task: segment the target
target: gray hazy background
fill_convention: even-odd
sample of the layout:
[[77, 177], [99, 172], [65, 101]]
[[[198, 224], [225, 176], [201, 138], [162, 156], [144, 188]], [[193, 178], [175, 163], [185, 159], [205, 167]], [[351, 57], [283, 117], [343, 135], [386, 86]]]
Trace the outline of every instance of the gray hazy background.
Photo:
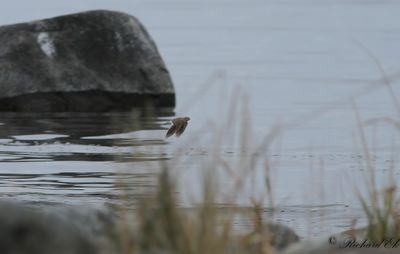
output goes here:
[[[176, 115], [188, 115], [193, 119], [181, 140], [171, 139], [168, 144], [161, 145], [155, 142], [163, 139], [165, 130], [147, 130], [135, 132], [136, 142], [146, 144], [135, 148], [150, 158], [173, 157], [176, 146], [197, 135], [204, 137], [201, 142], [191, 145], [186, 155], [191, 165], [209, 155], [207, 147], [214, 131], [203, 127], [208, 120], [217, 122], [224, 117], [230, 96], [237, 89], [244, 91], [250, 98], [249, 110], [253, 121], [253, 137], [255, 144], [275, 123], [300, 123], [279, 137], [279, 147], [270, 153], [273, 158], [279, 158], [279, 165], [273, 175], [273, 187], [277, 205], [287, 212], [277, 217], [294, 228], [302, 235], [327, 234], [345, 229], [360, 212], [354, 189], [354, 185], [364, 185], [365, 168], [358, 138], [354, 111], [351, 102], [353, 98], [363, 119], [399, 116], [391, 97], [384, 85], [376, 81], [383, 78], [374, 56], [390, 79], [396, 95], [400, 96], [398, 76], [400, 71], [400, 2], [395, 0], [304, 0], [264, 1], [238, 0], [212, 1], [190, 0], [185, 1], [165, 0], [122, 1], [118, 0], [20, 1], [1, 1], [0, 25], [27, 21], [87, 10], [104, 9], [123, 11], [138, 17], [155, 40], [174, 81], [177, 97]], [[68, 131], [55, 133], [50, 136], [32, 125], [31, 136], [2, 137], [0, 170], [3, 174], [1, 189], [4, 196], [17, 196], [22, 199], [73, 202], [77, 201], [96, 203], [107, 202], [115, 188], [109, 175], [116, 168], [134, 171], [138, 185], [145, 183], [149, 173], [142, 162], [127, 165], [113, 162], [112, 155], [131, 152], [130, 148], [111, 146], [107, 140], [130, 137], [130, 135], [93, 137], [84, 136], [79, 140], [59, 140], [58, 135], [69, 135]], [[366, 128], [367, 137], [373, 139], [373, 154], [381, 187], [392, 176], [391, 180], [400, 180], [399, 171], [392, 172], [388, 170], [398, 161], [399, 134], [397, 129], [387, 124], [378, 124]], [[198, 189], [198, 174], [191, 169], [183, 174], [181, 181], [185, 192]], [[235, 144], [222, 147], [222, 151], [233, 157], [241, 155]], [[248, 191], [239, 202], [242, 206], [249, 204]], [[49, 141], [36, 147], [33, 142], [43, 138]], [[105, 141], [99, 147], [89, 141], [94, 139]], [[264, 178], [260, 176], [258, 185], [262, 194]], [[89, 154], [106, 156], [95, 161]], [[313, 223], [325, 221], [325, 228]], [[161, 123], [167, 120], [161, 117], [157, 121]], [[160, 145], [164, 152], [159, 152]], [[187, 204], [184, 197], [182, 203]]]

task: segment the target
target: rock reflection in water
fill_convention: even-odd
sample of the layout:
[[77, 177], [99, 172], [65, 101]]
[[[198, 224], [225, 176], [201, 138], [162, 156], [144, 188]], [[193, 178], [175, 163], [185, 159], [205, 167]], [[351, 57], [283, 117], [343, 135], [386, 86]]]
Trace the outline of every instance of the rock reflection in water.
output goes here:
[[155, 116], [133, 113], [108, 113], [104, 114], [88, 113], [24, 114], [2, 113], [0, 120], [0, 192], [2, 197], [10, 197], [31, 202], [102, 203], [114, 203], [119, 201], [122, 191], [134, 196], [142, 195], [154, 186], [158, 165], [160, 161], [168, 159], [166, 154], [155, 151], [154, 147], [162, 147], [166, 144], [162, 135], [144, 138], [134, 134], [138, 131], [167, 129], [163, 126], [168, 116], [174, 115], [171, 110], [167, 109], [160, 112]]

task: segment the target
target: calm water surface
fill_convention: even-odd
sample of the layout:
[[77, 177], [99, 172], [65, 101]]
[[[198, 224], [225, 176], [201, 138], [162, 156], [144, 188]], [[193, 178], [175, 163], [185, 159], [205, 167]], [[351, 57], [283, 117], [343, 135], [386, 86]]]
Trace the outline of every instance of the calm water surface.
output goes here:
[[[198, 197], [201, 188], [202, 170], [194, 166], [206, 162], [215, 151], [211, 147], [215, 140], [215, 133], [234, 105], [242, 103], [229, 104], [236, 91], [247, 94], [249, 99], [247, 121], [253, 123], [247, 151], [255, 151], [259, 142], [277, 123], [291, 126], [273, 141], [267, 157], [273, 165], [272, 180], [274, 204], [278, 209], [273, 218], [292, 227], [304, 237], [326, 235], [347, 229], [355, 218], [363, 222], [355, 193], [355, 186], [363, 191], [366, 173], [353, 100], [363, 121], [377, 117], [398, 118], [399, 113], [392, 98], [393, 94], [399, 96], [400, 56], [400, 2], [387, 0], [350, 1], [328, 0], [247, 1], [151, 1], [55, 1], [44, 0], [27, 3], [17, 0], [12, 3], [5, 2], [0, 13], [0, 24], [6, 24], [90, 9], [112, 9], [131, 13], [141, 20], [154, 38], [174, 80], [177, 96], [177, 108], [152, 117], [136, 116], [132, 113], [88, 114], [54, 114], [48, 115], [0, 114], [0, 196], [35, 202], [97, 203], [117, 203], [121, 189], [129, 188], [131, 195], [143, 195], [154, 185], [160, 163], [180, 158], [178, 179], [182, 206], [190, 207]], [[394, 169], [398, 159], [399, 131], [383, 120], [366, 126], [365, 130], [380, 186], [400, 179], [400, 171]], [[242, 190], [235, 202], [245, 207], [250, 204], [249, 196], [264, 197], [264, 166], [259, 163], [254, 181]], [[174, 115], [189, 115], [192, 119], [183, 138], [164, 140], [167, 121]], [[244, 154], [237, 140], [227, 140], [217, 148], [222, 157], [234, 165]], [[221, 172], [220, 185], [229, 190], [233, 180]], [[382, 83], [382, 73], [382, 68], [395, 91], [391, 94]], [[240, 124], [232, 124], [228, 130], [237, 130]], [[129, 183], [121, 183], [121, 178]]]

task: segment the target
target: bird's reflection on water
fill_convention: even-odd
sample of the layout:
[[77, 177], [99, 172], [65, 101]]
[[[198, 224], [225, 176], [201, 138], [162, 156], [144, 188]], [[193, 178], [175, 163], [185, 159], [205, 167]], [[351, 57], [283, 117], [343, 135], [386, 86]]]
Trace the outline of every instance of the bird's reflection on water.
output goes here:
[[[166, 153], [160, 152], [165, 144], [164, 133], [167, 126], [163, 125], [173, 114], [172, 108], [158, 111], [156, 115], [146, 115], [139, 112], [97, 113], [78, 113], [26, 114], [0, 113], [0, 197], [7, 197], [30, 202], [101, 203], [114, 203], [119, 202], [122, 190], [132, 196], [143, 195], [154, 186], [157, 173], [159, 166], [154, 166], [169, 158]], [[139, 132], [149, 130], [156, 135], [135, 135]]]

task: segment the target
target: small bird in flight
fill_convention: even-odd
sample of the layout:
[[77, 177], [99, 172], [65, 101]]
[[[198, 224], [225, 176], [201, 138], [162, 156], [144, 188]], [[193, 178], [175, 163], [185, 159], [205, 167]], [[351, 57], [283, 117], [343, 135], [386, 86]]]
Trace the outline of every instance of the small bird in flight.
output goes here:
[[171, 119], [172, 125], [169, 129], [166, 134], [166, 138], [167, 138], [175, 134], [178, 137], [183, 133], [187, 126], [190, 119], [189, 117], [181, 117], [177, 118]]

